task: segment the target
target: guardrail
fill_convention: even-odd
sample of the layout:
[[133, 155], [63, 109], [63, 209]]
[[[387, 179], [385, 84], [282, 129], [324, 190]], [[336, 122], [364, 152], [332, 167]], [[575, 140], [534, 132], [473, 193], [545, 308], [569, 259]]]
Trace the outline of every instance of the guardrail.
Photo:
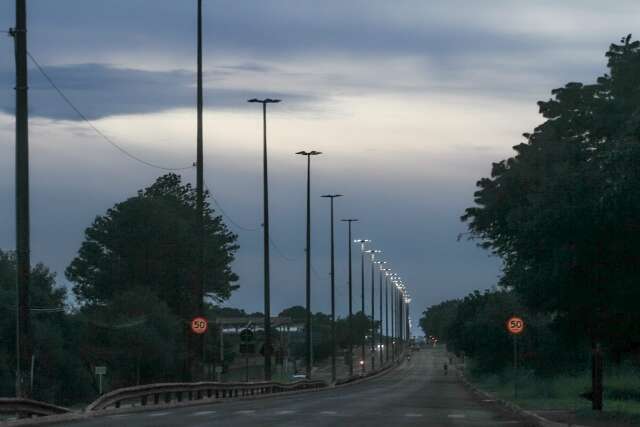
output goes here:
[[20, 417], [46, 416], [69, 413], [69, 409], [55, 405], [25, 398], [0, 398], [0, 414], [7, 414], [16, 415]]
[[232, 383], [210, 382], [180, 383], [165, 383], [128, 387], [115, 390], [105, 394], [89, 405], [84, 411], [97, 411], [112, 408], [119, 408], [125, 404], [142, 406], [163, 404], [174, 402], [223, 399], [240, 397], [266, 395], [296, 390], [315, 389], [327, 387], [325, 381], [307, 380], [303, 380], [292, 383], [264, 382], [244, 383], [236, 382]]

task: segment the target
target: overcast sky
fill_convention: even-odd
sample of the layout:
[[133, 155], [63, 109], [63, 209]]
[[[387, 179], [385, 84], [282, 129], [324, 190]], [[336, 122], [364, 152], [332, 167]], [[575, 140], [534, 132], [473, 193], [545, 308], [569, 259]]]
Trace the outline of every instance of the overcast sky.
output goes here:
[[[261, 114], [258, 106], [245, 103], [248, 97], [281, 97], [284, 102], [269, 109], [269, 142], [272, 250], [272, 312], [304, 302], [305, 160], [293, 153], [306, 148], [324, 152], [312, 162], [313, 267], [313, 311], [329, 310], [329, 203], [318, 196], [328, 192], [346, 195], [335, 202], [336, 219], [355, 216], [354, 237], [373, 239], [373, 245], [406, 281], [413, 296], [413, 323], [427, 306], [496, 284], [501, 263], [471, 242], [456, 240], [466, 227], [458, 218], [471, 203], [476, 180], [490, 173], [491, 162], [510, 156], [521, 135], [541, 122], [535, 101], [549, 98], [551, 89], [572, 81], [591, 82], [605, 71], [605, 50], [624, 35], [637, 32], [640, 4], [637, 0], [616, 1], [409, 1], [270, 1], [204, 0], [205, 140], [205, 181], [233, 223], [226, 222], [239, 236], [240, 249], [234, 267], [241, 287], [227, 304], [253, 311], [262, 310], [261, 183]], [[79, 0], [29, 0], [29, 50], [59, 86], [96, 127], [138, 157], [168, 167], [188, 166], [195, 160], [195, 0], [111, 0], [107, 2]], [[137, 163], [106, 143], [64, 103], [34, 68], [30, 69], [30, 130], [32, 229], [32, 258], [58, 271], [58, 283], [66, 285], [63, 272], [79, 247], [85, 228], [108, 208], [153, 182], [163, 172]], [[0, 249], [15, 247], [14, 205], [14, 68], [12, 39], [3, 36], [0, 49]], [[337, 280], [338, 314], [346, 312], [346, 225], [337, 223]], [[0, 28], [13, 27], [14, 1], [0, 3]], [[194, 170], [186, 170], [183, 179], [194, 181]]]

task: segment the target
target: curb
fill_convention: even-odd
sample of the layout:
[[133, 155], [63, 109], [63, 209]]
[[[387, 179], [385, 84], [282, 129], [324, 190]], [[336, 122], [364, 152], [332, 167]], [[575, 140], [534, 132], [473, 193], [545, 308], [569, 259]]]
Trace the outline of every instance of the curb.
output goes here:
[[582, 425], [556, 422], [548, 419], [532, 411], [526, 410], [511, 402], [498, 398], [490, 393], [482, 390], [473, 384], [465, 377], [463, 372], [458, 369], [458, 376], [465, 387], [482, 400], [489, 401], [498, 405], [504, 409], [530, 422], [539, 427], [588, 427]]

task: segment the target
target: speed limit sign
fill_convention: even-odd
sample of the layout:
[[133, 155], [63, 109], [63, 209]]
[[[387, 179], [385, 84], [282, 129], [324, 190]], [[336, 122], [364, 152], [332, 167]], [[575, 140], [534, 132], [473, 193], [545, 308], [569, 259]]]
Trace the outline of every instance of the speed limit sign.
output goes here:
[[196, 334], [204, 334], [207, 330], [208, 326], [208, 322], [207, 321], [204, 317], [199, 316], [194, 318], [193, 318], [191, 322], [191, 330]]
[[507, 330], [512, 334], [517, 335], [522, 333], [525, 325], [523, 320], [520, 318], [515, 316], [508, 319], [506, 326], [507, 326]]

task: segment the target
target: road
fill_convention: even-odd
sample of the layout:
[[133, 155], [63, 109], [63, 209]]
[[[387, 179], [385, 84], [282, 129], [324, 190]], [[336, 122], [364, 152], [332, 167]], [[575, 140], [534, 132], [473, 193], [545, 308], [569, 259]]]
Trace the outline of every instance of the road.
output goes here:
[[437, 349], [426, 349], [413, 354], [411, 361], [380, 377], [352, 385], [320, 391], [263, 399], [236, 401], [177, 408], [165, 408], [152, 411], [105, 416], [64, 424], [77, 427], [135, 426], [156, 427], [166, 426], [197, 427], [227, 425], [236, 427], [289, 426], [301, 427], [310, 426], [373, 426], [377, 427], [396, 426], [526, 426], [527, 424], [511, 415], [503, 414], [490, 404], [478, 401], [457, 381], [453, 372], [445, 376], [443, 370], [445, 352]]

